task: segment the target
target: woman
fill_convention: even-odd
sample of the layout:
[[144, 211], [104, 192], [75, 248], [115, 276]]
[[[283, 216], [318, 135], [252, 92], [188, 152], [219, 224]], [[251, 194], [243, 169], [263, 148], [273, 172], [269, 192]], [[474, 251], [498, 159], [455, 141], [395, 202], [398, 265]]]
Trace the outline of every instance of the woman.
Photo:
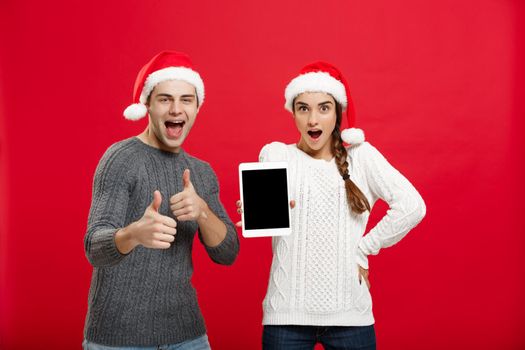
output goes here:
[[[375, 336], [371, 297], [369, 290], [367, 255], [378, 253], [380, 249], [395, 244], [423, 219], [426, 209], [422, 198], [408, 180], [389, 164], [375, 148], [364, 140], [364, 133], [358, 129], [340, 130], [343, 112], [347, 111], [347, 117], [350, 127], [355, 123], [354, 110], [347, 82], [337, 68], [325, 62], [315, 62], [304, 67], [299, 75], [290, 82], [285, 91], [286, 109], [291, 112], [300, 135], [298, 143], [290, 145], [276, 142], [264, 146], [260, 153], [260, 161], [288, 161], [292, 204], [292, 235], [273, 238], [273, 260], [267, 293], [263, 303], [264, 315], [263, 349], [313, 349], [316, 343], [321, 343], [327, 349], [375, 349]], [[381, 221], [364, 236], [366, 226], [372, 206], [379, 199], [386, 201], [390, 208]], [[347, 149], [342, 141], [350, 145]]]

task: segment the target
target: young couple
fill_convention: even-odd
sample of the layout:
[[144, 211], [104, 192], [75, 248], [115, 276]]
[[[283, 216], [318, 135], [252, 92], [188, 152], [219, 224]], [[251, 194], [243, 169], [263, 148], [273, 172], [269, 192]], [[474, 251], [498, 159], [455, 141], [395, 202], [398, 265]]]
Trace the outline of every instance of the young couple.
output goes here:
[[[204, 83], [186, 54], [166, 50], [157, 55], [141, 69], [135, 82], [134, 103], [123, 112], [127, 119], [135, 120], [148, 116], [148, 125], [141, 134], [112, 145], [103, 156], [95, 173], [93, 195], [85, 241], [86, 254], [93, 268], [83, 346], [85, 350], [134, 349], [210, 349], [204, 322], [191, 281], [193, 239], [196, 231], [210, 258], [216, 263], [228, 265], [233, 263], [239, 251], [239, 240], [234, 226], [219, 199], [219, 183], [209, 164], [187, 154], [182, 146], [204, 101]], [[355, 117], [348, 84], [338, 69], [326, 62], [307, 64], [285, 89], [285, 108], [291, 112], [299, 134], [298, 143], [291, 145], [275, 142], [262, 147], [259, 161], [285, 161], [289, 162], [292, 203], [292, 235], [273, 238], [273, 260], [267, 293], [263, 303], [264, 315], [263, 349], [313, 349], [317, 342], [327, 349], [375, 349], [374, 321], [369, 290], [367, 256], [396, 243], [421, 221], [425, 213], [425, 205], [417, 191], [373, 146], [365, 142], [363, 132], [354, 128], [340, 131], [345, 112], [350, 126], [354, 125]], [[391, 208], [377, 225], [364, 235], [370, 210], [377, 199], [384, 199]], [[242, 210], [242, 203], [237, 202], [238, 211]]]

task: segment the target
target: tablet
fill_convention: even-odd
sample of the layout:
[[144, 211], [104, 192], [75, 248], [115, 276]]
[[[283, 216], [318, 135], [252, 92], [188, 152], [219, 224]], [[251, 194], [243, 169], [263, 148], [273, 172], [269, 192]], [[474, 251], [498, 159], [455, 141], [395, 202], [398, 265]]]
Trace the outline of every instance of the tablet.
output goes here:
[[240, 190], [242, 205], [242, 221], [243, 237], [249, 237], [278, 236], [287, 235], [291, 233], [290, 222], [290, 217], [288, 177], [288, 164], [285, 162], [257, 162], [255, 163], [241, 163], [239, 166], [239, 174]]

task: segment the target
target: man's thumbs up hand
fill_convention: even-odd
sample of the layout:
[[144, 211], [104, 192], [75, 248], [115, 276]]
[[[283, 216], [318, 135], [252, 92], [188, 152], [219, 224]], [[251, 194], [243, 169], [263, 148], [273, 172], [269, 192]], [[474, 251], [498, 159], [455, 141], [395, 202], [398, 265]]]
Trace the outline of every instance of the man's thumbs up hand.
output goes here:
[[175, 240], [176, 230], [177, 225], [175, 220], [169, 216], [165, 216], [159, 213], [162, 201], [162, 195], [157, 189], [153, 194], [153, 199], [150, 205], [146, 208], [142, 217], [128, 226], [116, 232], [119, 236], [116, 240], [128, 242], [119, 250], [123, 253], [128, 253], [137, 246], [141, 245], [147, 248], [160, 249], [168, 249]]
[[160, 191], [156, 190], [153, 195], [153, 200], [149, 207], [152, 210], [156, 212], [158, 212], [160, 208], [162, 200], [162, 197]]
[[190, 188], [193, 189], [193, 185], [191, 182], [190, 175], [190, 171], [189, 169], [185, 169], [183, 173], [183, 185], [184, 189]]
[[207, 218], [206, 211], [207, 205], [201, 197], [197, 194], [191, 181], [189, 169], [185, 169], [182, 179], [183, 183], [183, 191], [178, 193], [170, 198], [170, 208], [176, 218], [181, 221], [196, 221]]

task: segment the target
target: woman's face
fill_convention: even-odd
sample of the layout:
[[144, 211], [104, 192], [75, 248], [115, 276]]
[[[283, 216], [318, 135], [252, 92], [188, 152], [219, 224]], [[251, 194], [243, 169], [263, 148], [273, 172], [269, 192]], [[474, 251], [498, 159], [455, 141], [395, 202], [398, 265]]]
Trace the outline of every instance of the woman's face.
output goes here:
[[294, 101], [294, 117], [296, 126], [300, 133], [301, 137], [298, 146], [299, 148], [314, 158], [330, 160], [333, 156], [332, 151], [332, 133], [336, 124], [336, 103], [334, 99], [331, 95], [321, 92], [306, 92], [297, 96]]

